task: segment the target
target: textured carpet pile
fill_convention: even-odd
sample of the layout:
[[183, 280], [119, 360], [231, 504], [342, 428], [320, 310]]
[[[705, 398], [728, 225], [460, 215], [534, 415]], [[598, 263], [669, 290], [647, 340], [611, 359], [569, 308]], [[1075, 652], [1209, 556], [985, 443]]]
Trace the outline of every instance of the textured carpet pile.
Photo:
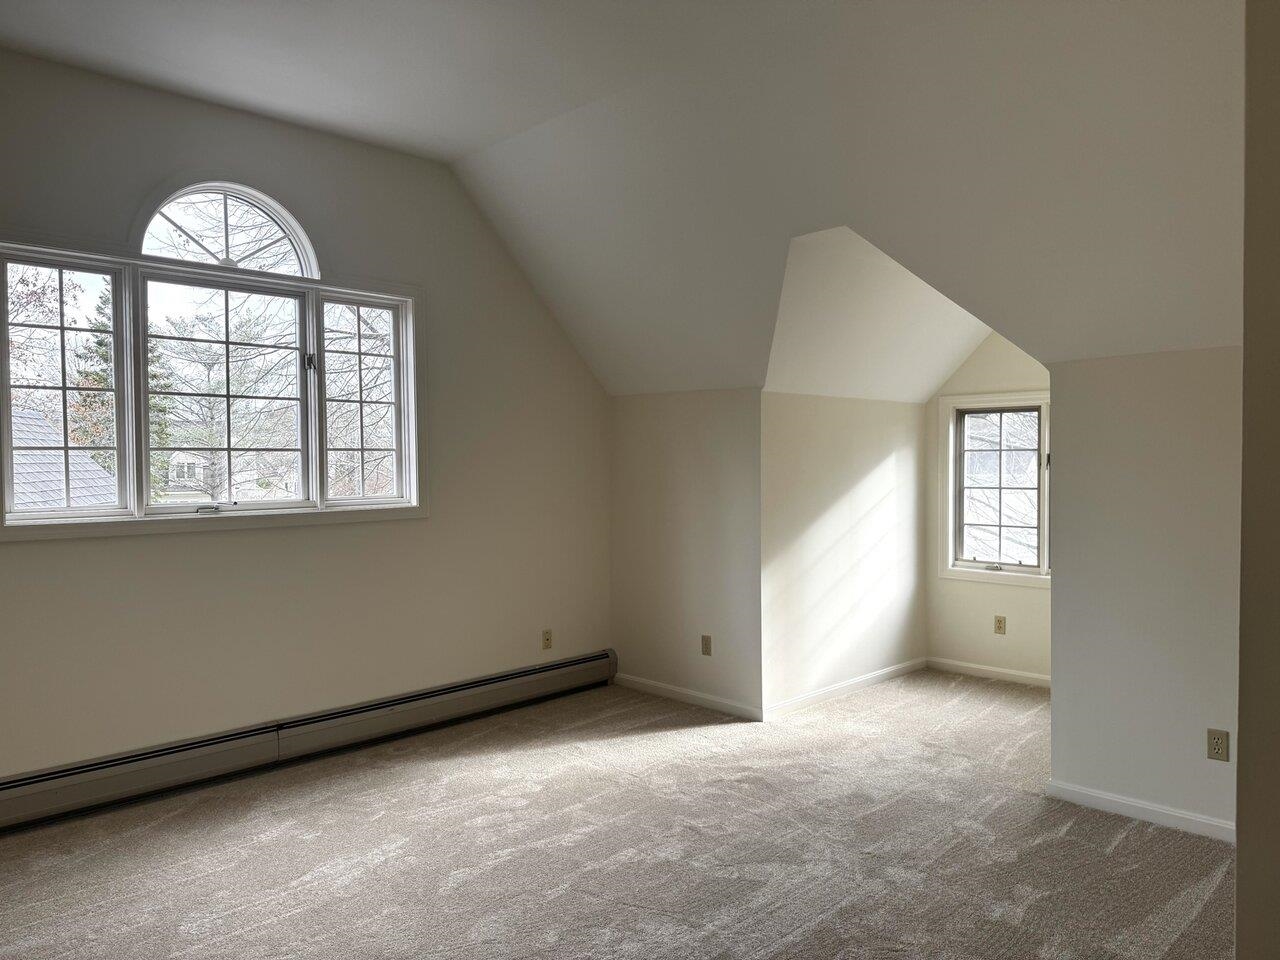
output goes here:
[[925, 671], [851, 693], [769, 724], [753, 724], [617, 687], [601, 688], [385, 743], [0, 836], [0, 958], [48, 958], [280, 958], [629, 958], [935, 960], [1226, 960], [1232, 955], [1233, 850], [1223, 843], [1073, 806], [1041, 795], [1048, 773], [1049, 702], [1043, 690]]

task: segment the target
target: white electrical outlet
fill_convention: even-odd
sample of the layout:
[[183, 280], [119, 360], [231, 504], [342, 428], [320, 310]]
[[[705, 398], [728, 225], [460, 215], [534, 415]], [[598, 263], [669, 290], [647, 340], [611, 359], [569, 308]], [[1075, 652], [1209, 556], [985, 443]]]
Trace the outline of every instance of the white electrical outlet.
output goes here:
[[1228, 731], [1210, 728], [1207, 733], [1207, 757], [1212, 760], [1229, 761], [1230, 757], [1230, 735]]
[[1007, 631], [1007, 621], [1005, 616], [998, 615], [994, 617], [994, 633], [997, 635], [1006, 635]]
[[552, 649], [553, 643], [553, 633], [550, 629], [542, 631], [542, 650], [548, 650]]

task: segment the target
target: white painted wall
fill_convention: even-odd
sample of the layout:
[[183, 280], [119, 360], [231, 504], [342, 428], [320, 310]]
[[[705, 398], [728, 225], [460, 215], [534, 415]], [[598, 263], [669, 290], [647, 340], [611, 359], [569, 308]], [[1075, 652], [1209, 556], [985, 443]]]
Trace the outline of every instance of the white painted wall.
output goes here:
[[[91, 251], [119, 252], [153, 199], [189, 180], [228, 179], [260, 188], [292, 210], [313, 239], [326, 279], [376, 287], [383, 281], [421, 288], [420, 370], [431, 512], [430, 520], [0, 545], [0, 776], [459, 679], [603, 647], [609, 642], [608, 399], [453, 175], [442, 165], [0, 51], [0, 130], [0, 235], [8, 239], [47, 237]], [[541, 629], [556, 630], [556, 649], [540, 651]]]
[[[760, 391], [747, 389], [620, 397], [613, 400], [612, 519], [612, 632], [622, 675], [646, 681], [653, 692], [689, 697], [744, 715], [759, 717], [761, 703], [760, 590]], [[700, 639], [704, 633], [713, 636], [713, 656], [701, 656]]]
[[838, 227], [791, 239], [765, 382], [766, 392], [922, 403], [932, 396], [941, 382], [990, 335], [989, 328], [848, 227]]
[[1235, 815], [1235, 766], [1205, 758], [1206, 727], [1234, 729], [1236, 721], [1241, 458], [1241, 349], [1220, 348], [1077, 361], [1051, 365], [1053, 400], [1053, 779], [1057, 791], [1079, 788], [1179, 810], [1229, 826]]
[[926, 652], [922, 596], [922, 474], [925, 458], [923, 404], [768, 393], [762, 394], [761, 441], [761, 562], [763, 681], [766, 711], [847, 681], [923, 658]]
[[[1049, 390], [1049, 372], [1045, 367], [1000, 335], [991, 333], [941, 387], [927, 406], [926, 420], [928, 454], [926, 474], [926, 588], [928, 649], [930, 658], [971, 665], [1046, 679], [1050, 673], [1050, 626], [1051, 590], [1036, 587], [946, 579], [939, 575], [940, 555], [944, 549], [942, 497], [948, 469], [946, 446], [941, 430], [938, 396], [1040, 391]], [[992, 622], [996, 614], [1007, 617], [1007, 635], [995, 636]]]

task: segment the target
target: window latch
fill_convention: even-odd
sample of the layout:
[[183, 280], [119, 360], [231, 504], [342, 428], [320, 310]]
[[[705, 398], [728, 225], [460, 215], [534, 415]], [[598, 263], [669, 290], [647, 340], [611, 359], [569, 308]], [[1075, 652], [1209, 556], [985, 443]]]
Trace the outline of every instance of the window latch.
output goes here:
[[221, 508], [220, 504], [213, 504], [209, 505], [199, 506], [195, 509], [197, 514], [214, 514], [220, 512]]
[[1004, 569], [1002, 565], [998, 563], [994, 563], [992, 564], [987, 564], [984, 568], [988, 571], [996, 572], [1000, 572]]
[[305, 356], [305, 368], [308, 370], [316, 370], [316, 357], [314, 353], [307, 353]]

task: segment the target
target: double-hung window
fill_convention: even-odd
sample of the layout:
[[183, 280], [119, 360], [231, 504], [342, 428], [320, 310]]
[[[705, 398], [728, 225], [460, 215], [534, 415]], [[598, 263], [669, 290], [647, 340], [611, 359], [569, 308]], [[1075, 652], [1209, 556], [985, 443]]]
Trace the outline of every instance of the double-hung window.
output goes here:
[[944, 573], [984, 577], [988, 575], [1046, 578], [1049, 572], [1047, 507], [1048, 449], [1048, 400], [1039, 394], [1013, 397], [971, 397], [943, 398], [942, 405], [944, 436], [949, 437], [945, 490]]
[[149, 225], [139, 258], [105, 257], [0, 244], [0, 446], [3, 450], [3, 529], [10, 533], [113, 521], [159, 521], [156, 526], [227, 516], [334, 515], [419, 506], [411, 298], [322, 285], [313, 253], [296, 222], [261, 193], [227, 184], [203, 184], [166, 200]]

